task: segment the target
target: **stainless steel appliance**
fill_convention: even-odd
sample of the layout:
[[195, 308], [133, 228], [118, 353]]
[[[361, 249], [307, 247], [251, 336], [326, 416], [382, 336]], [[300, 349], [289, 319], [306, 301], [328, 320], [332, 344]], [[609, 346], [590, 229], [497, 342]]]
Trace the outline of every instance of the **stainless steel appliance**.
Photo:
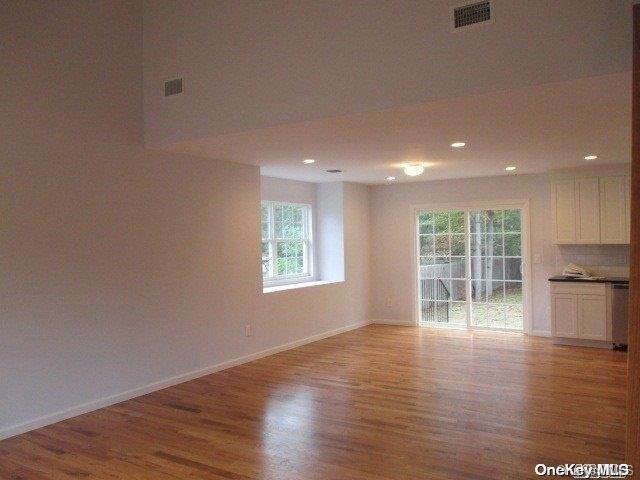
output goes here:
[[612, 305], [613, 309], [612, 328], [612, 340], [615, 348], [626, 348], [628, 341], [628, 306], [629, 284], [621, 284], [613, 283], [613, 292]]

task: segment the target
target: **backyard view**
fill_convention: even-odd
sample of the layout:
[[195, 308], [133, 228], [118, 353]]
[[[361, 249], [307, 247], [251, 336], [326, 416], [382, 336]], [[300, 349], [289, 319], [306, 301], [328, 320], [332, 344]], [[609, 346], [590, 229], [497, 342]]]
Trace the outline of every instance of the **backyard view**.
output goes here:
[[522, 287], [521, 214], [519, 209], [505, 210], [490, 210], [435, 212], [420, 212], [417, 219], [418, 225], [419, 268], [421, 323], [467, 325], [468, 314], [472, 326], [521, 330], [523, 325]]

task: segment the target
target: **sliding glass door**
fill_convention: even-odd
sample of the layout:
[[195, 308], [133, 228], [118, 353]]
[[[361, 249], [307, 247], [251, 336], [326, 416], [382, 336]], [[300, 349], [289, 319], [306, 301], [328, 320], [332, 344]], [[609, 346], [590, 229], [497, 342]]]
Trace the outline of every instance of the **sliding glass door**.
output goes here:
[[523, 287], [522, 208], [496, 208], [491, 209], [418, 210], [416, 215], [418, 262], [418, 295], [419, 323], [427, 325], [447, 325], [522, 331], [524, 326]]
[[449, 212], [423, 212], [418, 217], [419, 267], [421, 321], [428, 323], [439, 323], [459, 325], [466, 325], [467, 321], [466, 261], [467, 247], [465, 228], [465, 214], [461, 211]]

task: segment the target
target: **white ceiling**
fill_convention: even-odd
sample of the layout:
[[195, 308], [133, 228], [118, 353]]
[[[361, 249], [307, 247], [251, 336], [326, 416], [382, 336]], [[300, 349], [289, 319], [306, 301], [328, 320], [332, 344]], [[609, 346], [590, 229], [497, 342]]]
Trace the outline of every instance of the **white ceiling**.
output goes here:
[[[631, 112], [631, 73], [619, 73], [608, 75], [429, 102], [411, 106], [284, 125], [176, 143], [165, 148], [170, 150], [261, 166], [262, 175], [317, 182], [341, 180], [368, 183], [386, 183], [386, 176], [395, 175], [398, 182], [508, 174], [503, 169], [510, 164], [517, 167], [515, 174], [533, 173], [588, 164], [582, 157], [594, 153], [600, 158], [591, 164], [630, 162]], [[405, 176], [400, 169], [404, 163], [422, 162], [429, 167], [422, 176], [412, 178]], [[451, 149], [450, 143], [463, 140], [468, 145], [463, 149]], [[325, 169], [342, 169], [342, 174], [328, 174]], [[315, 165], [302, 164], [304, 158], [316, 159]]]

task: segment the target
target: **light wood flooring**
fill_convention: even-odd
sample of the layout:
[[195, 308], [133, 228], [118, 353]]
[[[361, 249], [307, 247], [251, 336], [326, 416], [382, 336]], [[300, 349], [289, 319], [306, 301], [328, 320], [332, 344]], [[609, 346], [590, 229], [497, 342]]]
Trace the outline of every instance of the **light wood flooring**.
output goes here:
[[276, 480], [351, 479], [501, 479], [534, 478], [534, 464], [608, 463], [623, 462], [625, 425], [626, 353], [595, 349], [555, 346], [547, 339], [511, 334], [441, 330], [376, 325], [369, 326], [182, 384], [0, 442], [0, 479], [272, 479]]

